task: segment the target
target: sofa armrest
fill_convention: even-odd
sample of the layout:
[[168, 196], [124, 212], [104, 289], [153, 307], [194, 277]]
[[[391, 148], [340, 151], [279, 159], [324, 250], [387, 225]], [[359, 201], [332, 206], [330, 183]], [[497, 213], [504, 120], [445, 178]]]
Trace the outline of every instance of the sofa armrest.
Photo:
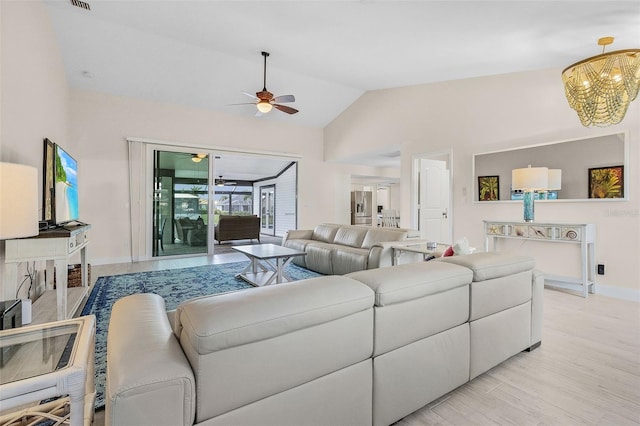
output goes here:
[[311, 239], [313, 234], [313, 230], [290, 230], [285, 233], [285, 234], [282, 241], [282, 246], [284, 246], [286, 241], [288, 240], [295, 239]]
[[[371, 269], [392, 266], [392, 261], [393, 251], [392, 246], [402, 245], [403, 242], [406, 243], [406, 241], [391, 241], [387, 242], [378, 242], [371, 246], [368, 257], [367, 269]], [[407, 253], [403, 253], [404, 261], [401, 263], [415, 263], [423, 259], [419, 253]]]
[[105, 394], [106, 405], [105, 418], [105, 425], [192, 425], [195, 419], [196, 399], [195, 379], [189, 363], [169, 323], [163, 299], [158, 295], [147, 293], [124, 297], [115, 303], [112, 310], [107, 337], [107, 380]]

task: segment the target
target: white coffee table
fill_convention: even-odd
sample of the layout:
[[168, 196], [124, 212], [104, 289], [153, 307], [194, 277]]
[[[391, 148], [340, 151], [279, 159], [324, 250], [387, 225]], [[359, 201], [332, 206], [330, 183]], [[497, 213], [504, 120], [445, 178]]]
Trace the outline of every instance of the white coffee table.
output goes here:
[[[95, 397], [94, 375], [95, 327], [95, 317], [91, 315], [78, 318], [35, 325], [0, 331], [0, 350], [16, 352], [0, 368], [0, 425], [24, 418], [36, 419], [41, 418], [55, 419], [60, 422], [64, 421], [72, 426], [90, 425], [92, 421]], [[40, 404], [39, 402], [49, 398], [59, 398], [48, 403]]]
[[250, 264], [240, 273], [235, 275], [254, 286], [262, 286], [274, 283], [279, 283], [293, 281], [283, 270], [295, 257], [302, 256], [306, 256], [306, 252], [296, 250], [272, 244], [259, 244], [257, 245], [245, 245], [232, 247], [232, 249], [244, 254], [251, 260]]

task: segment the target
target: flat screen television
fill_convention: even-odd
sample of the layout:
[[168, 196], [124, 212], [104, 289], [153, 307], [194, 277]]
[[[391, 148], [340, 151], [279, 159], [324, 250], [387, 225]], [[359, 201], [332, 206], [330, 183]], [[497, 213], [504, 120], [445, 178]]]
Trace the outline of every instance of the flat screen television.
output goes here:
[[44, 163], [43, 176], [44, 180], [43, 191], [43, 220], [52, 225], [58, 226], [73, 221], [79, 221], [78, 174], [78, 165], [75, 159], [59, 145], [58, 145], [45, 138], [44, 149]]

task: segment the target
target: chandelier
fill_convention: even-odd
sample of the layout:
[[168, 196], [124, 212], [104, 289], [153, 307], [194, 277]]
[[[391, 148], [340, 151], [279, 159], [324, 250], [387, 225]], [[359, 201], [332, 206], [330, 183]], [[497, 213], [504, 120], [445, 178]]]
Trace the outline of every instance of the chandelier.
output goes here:
[[640, 49], [632, 49], [615, 51], [604, 53], [605, 46], [613, 43], [614, 37], [603, 37], [598, 40], [599, 45], [603, 46], [603, 53], [599, 55], [585, 59], [567, 67], [562, 73], [566, 97], [571, 108], [577, 111], [581, 124], [588, 127], [592, 125], [603, 127], [613, 124], [618, 124], [625, 116], [629, 103], [635, 99], [639, 91], [640, 79]]

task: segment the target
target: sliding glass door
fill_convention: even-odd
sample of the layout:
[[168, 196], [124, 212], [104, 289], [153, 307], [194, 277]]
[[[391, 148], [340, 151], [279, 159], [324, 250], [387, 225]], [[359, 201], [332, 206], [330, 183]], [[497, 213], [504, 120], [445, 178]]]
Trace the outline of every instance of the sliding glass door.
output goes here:
[[209, 207], [209, 156], [204, 154], [155, 150], [154, 155], [154, 172], [153, 239], [152, 256], [170, 256], [203, 253], [208, 253], [209, 233], [208, 229]]

